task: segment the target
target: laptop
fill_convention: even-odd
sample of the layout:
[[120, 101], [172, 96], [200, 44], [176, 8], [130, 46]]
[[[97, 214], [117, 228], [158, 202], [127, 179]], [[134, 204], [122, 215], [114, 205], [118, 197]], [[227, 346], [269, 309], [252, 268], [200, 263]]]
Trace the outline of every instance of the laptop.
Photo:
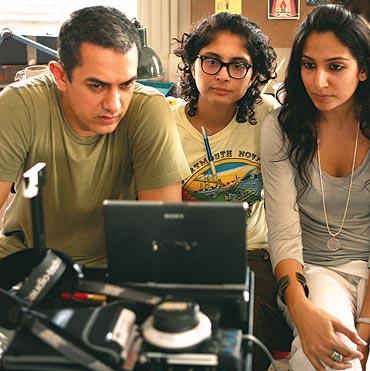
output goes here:
[[138, 201], [106, 200], [103, 205], [108, 263], [108, 276], [111, 281], [136, 287], [159, 288], [189, 288], [245, 290], [246, 280], [246, 223], [247, 203], [209, 203], [193, 202], [171, 203]]

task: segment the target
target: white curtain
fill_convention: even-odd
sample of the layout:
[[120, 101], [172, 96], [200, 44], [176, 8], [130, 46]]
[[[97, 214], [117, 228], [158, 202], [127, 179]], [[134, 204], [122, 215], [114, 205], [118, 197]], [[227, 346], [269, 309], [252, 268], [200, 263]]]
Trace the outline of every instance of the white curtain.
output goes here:
[[30, 36], [57, 36], [61, 25], [69, 16], [72, 11], [89, 5], [108, 5], [113, 6], [125, 12], [129, 19], [136, 17], [143, 26], [147, 28], [148, 45], [157, 51], [162, 61], [165, 71], [164, 81], [178, 81], [176, 73], [178, 60], [171, 52], [172, 38], [180, 38], [183, 32], [188, 32], [190, 23], [190, 0], [75, 0], [0, 0], [0, 31], [7, 26], [15, 33]]
[[172, 38], [181, 38], [182, 32], [188, 32], [190, 21], [190, 0], [138, 0], [138, 19], [142, 26], [147, 28], [148, 45], [152, 47], [159, 55], [165, 70], [164, 80], [176, 82], [178, 79], [176, 74], [178, 59], [171, 52], [171, 48]]
[[14, 33], [31, 36], [41, 36], [46, 35], [57, 36], [61, 25], [69, 16], [72, 11], [86, 6], [97, 5], [104, 5], [116, 7], [126, 13], [129, 18], [137, 17], [137, 0], [131, 0], [62, 0], [0, 0], [0, 31], [4, 28], [10, 28]]

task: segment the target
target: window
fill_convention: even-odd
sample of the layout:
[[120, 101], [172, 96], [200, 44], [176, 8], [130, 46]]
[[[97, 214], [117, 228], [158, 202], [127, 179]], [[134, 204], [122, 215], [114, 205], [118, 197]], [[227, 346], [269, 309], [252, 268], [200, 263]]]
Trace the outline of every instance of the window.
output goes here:
[[9, 28], [16, 34], [32, 36], [42, 36], [44, 35], [57, 36], [61, 25], [69, 16], [72, 11], [84, 7], [94, 5], [101, 5], [112, 6], [122, 11], [131, 19], [137, 16], [137, 0], [107, 0], [103, 1], [93, 0], [65, 0], [61, 1], [39, 0], [12, 0], [2, 2], [0, 16], [0, 29]]

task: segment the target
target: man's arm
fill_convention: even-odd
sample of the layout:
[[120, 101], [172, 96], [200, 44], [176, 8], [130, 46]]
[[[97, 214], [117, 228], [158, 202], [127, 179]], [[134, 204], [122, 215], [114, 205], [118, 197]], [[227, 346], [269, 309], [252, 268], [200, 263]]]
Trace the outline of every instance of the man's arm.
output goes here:
[[10, 192], [11, 187], [11, 183], [2, 181], [0, 181], [0, 208], [3, 206]]
[[138, 191], [138, 199], [142, 201], [144, 200], [149, 201], [153, 201], [158, 200], [172, 202], [181, 202], [182, 200], [181, 187], [181, 183], [179, 182], [172, 185], [166, 186], [161, 188], [143, 191]]

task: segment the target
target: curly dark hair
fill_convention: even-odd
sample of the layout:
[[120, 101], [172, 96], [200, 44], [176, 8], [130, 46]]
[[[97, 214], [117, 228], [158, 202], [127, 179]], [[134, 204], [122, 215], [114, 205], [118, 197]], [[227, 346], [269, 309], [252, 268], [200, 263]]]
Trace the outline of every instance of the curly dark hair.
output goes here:
[[226, 31], [240, 36], [245, 39], [245, 47], [252, 58], [254, 81], [245, 94], [237, 103], [237, 109], [236, 122], [246, 122], [247, 120], [252, 124], [256, 124], [254, 105], [261, 102], [261, 87], [266, 84], [269, 80], [276, 78], [276, 53], [270, 45], [268, 39], [256, 24], [248, 20], [245, 16], [233, 14], [226, 12], [221, 12], [210, 16], [196, 25], [190, 34], [184, 33], [181, 40], [174, 39], [179, 45], [174, 51], [175, 55], [181, 58], [182, 62], [177, 66], [181, 73], [180, 90], [179, 96], [189, 102], [188, 115], [193, 116], [196, 114], [199, 92], [191, 72], [191, 68], [195, 61], [200, 50], [213, 41], [218, 32]]
[[141, 48], [139, 35], [134, 23], [129, 20], [124, 13], [112, 7], [100, 6], [93, 6], [80, 9], [73, 12], [68, 20], [64, 22], [59, 32], [58, 43], [59, 60], [67, 74], [70, 81], [72, 78], [72, 71], [80, 62], [80, 47], [83, 42], [88, 42], [106, 48], [111, 48], [123, 53], [126, 53], [135, 43], [140, 57]]
[[[281, 111], [278, 117], [283, 134], [289, 141], [288, 157], [291, 163], [295, 167], [303, 185], [303, 193], [311, 183], [308, 169], [314, 158], [317, 148], [317, 136], [319, 113], [306, 92], [301, 76], [301, 58], [306, 39], [313, 32], [320, 33], [331, 32], [347, 47], [357, 62], [360, 70], [370, 71], [370, 29], [361, 17], [350, 12], [341, 6], [332, 4], [317, 6], [306, 18], [299, 27], [295, 36], [283, 86], [278, 92], [279, 97], [284, 97]], [[361, 131], [366, 138], [370, 139], [370, 78], [359, 83], [355, 94]]]

